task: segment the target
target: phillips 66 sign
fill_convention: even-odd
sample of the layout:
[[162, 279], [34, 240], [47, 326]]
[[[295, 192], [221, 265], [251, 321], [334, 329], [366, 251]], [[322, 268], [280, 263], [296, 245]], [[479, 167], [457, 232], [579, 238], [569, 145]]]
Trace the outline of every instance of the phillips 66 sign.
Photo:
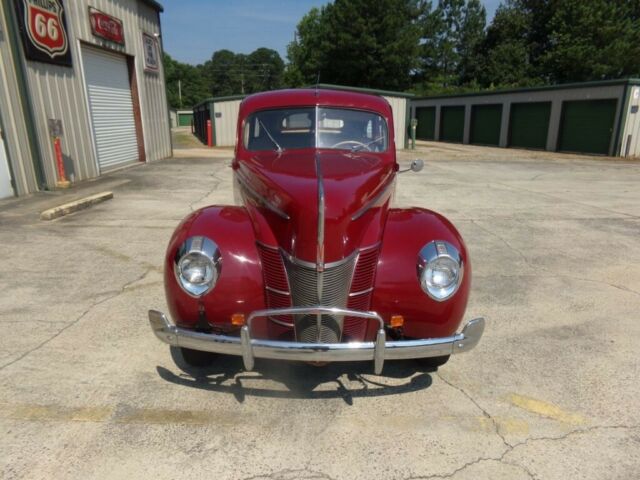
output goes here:
[[71, 57], [62, 0], [15, 0], [18, 17], [18, 21], [23, 40], [25, 55], [28, 59], [67, 66], [71, 66]]

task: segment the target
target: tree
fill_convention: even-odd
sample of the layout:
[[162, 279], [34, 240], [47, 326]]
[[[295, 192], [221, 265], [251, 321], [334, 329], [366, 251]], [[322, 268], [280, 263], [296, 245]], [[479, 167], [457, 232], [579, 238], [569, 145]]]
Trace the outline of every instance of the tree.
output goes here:
[[412, 70], [417, 66], [418, 46], [420, 31], [417, 22], [424, 7], [423, 2], [418, 0], [338, 0], [319, 9], [315, 8], [305, 15], [298, 25], [296, 39], [288, 47], [288, 58], [291, 64], [286, 76], [297, 83], [310, 84], [315, 83], [319, 76], [321, 82], [355, 86], [401, 90], [410, 87]]
[[476, 83], [478, 74], [481, 67], [481, 63], [477, 54], [480, 47], [485, 38], [486, 16], [486, 10], [479, 0], [470, 0], [463, 6], [462, 21], [460, 28], [458, 51], [459, 56], [458, 73], [460, 84]]
[[163, 61], [168, 101], [171, 108], [191, 108], [196, 104], [210, 96], [205, 76], [201, 73], [201, 67], [178, 62], [165, 52], [163, 55]]
[[498, 7], [491, 25], [488, 27], [484, 41], [478, 46], [477, 55], [480, 64], [477, 74], [479, 83], [484, 87], [512, 87], [530, 85], [536, 83], [536, 74], [530, 37], [532, 28], [530, 13], [523, 8], [517, 0], [509, 0], [504, 4]]
[[620, 78], [640, 74], [640, 2], [624, 0], [564, 0], [557, 3], [550, 20], [549, 48], [542, 52], [540, 60], [541, 68], [548, 73], [552, 82], [571, 82]]
[[476, 53], [485, 36], [486, 11], [478, 0], [440, 0], [436, 8], [426, 14], [422, 22], [421, 69], [416, 78], [420, 81], [422, 92], [438, 92], [458, 89], [466, 83], [474, 82], [479, 68]]
[[219, 50], [213, 53], [211, 59], [205, 63], [203, 69], [210, 87], [210, 94], [214, 96], [223, 96], [250, 93], [282, 87], [284, 68], [284, 63], [277, 51], [265, 48], [260, 48], [248, 55], [235, 53], [229, 50]]

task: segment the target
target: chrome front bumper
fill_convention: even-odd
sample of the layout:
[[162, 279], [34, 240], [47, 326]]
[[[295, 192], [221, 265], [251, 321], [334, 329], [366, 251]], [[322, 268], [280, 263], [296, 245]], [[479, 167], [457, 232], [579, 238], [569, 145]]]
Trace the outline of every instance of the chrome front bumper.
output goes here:
[[[240, 337], [202, 333], [178, 327], [171, 323], [163, 313], [155, 310], [149, 310], [149, 320], [154, 334], [163, 342], [173, 346], [224, 354], [242, 356], [245, 369], [251, 371], [254, 366], [254, 358], [260, 358], [314, 362], [359, 361], [374, 360], [374, 372], [380, 375], [385, 359], [395, 360], [445, 356], [465, 352], [475, 347], [483, 334], [485, 322], [483, 318], [477, 318], [468, 322], [460, 333], [447, 337], [413, 340], [387, 341], [382, 318], [374, 312], [366, 312], [337, 308], [317, 306], [262, 310], [251, 313], [241, 331]], [[329, 314], [363, 318], [378, 321], [379, 327], [375, 342], [360, 342], [328, 344], [291, 342], [257, 339], [250, 338], [251, 324], [255, 318], [282, 315], [298, 315], [309, 314], [316, 315]]]

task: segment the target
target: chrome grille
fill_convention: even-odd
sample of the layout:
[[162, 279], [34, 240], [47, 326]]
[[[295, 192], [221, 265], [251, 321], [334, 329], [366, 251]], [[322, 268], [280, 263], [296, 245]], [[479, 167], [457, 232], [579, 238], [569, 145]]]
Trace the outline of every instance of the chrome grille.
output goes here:
[[[357, 256], [357, 252], [342, 261], [326, 265], [323, 272], [318, 272], [315, 265], [305, 263], [283, 256], [284, 264], [290, 287], [292, 306], [307, 306], [322, 305], [343, 308], [347, 306], [348, 298]], [[314, 316], [295, 316], [294, 324], [297, 341], [308, 342], [332, 343], [341, 341], [344, 317], [335, 315], [323, 315], [318, 318]]]

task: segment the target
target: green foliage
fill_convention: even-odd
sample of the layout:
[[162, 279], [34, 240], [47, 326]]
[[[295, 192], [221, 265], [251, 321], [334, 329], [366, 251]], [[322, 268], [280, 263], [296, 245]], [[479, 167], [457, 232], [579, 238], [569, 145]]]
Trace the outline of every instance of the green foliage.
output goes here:
[[215, 51], [210, 60], [203, 65], [203, 71], [206, 76], [210, 90], [210, 96], [223, 96], [249, 93], [280, 88], [283, 84], [284, 68], [284, 62], [275, 50], [260, 48], [248, 55], [235, 53], [228, 50]]
[[[169, 54], [163, 53], [163, 60], [168, 101], [171, 108], [182, 109], [182, 108], [189, 109], [210, 95], [206, 80], [201, 71], [201, 67], [194, 66], [176, 61]], [[182, 100], [180, 100], [180, 89], [182, 94]]]
[[[216, 51], [204, 65], [193, 66], [175, 61], [168, 54], [164, 57], [168, 97], [170, 106], [188, 108], [206, 98], [313, 84], [317, 82], [394, 90], [408, 90], [421, 95], [459, 92], [640, 76], [640, 0], [506, 0], [499, 6], [491, 23], [487, 27], [485, 10], [480, 0], [359, 0], [335, 0], [320, 8], [313, 8], [298, 22], [295, 40], [287, 46], [287, 66], [275, 50], [260, 48], [247, 55], [224, 50]], [[182, 104], [178, 94], [178, 80], [182, 86]]]
[[479, 0], [440, 0], [434, 9], [426, 13], [422, 19], [421, 70], [415, 75], [419, 90], [423, 93], [446, 93], [450, 91], [458, 91], [469, 84], [473, 84], [480, 66], [476, 54], [478, 47], [485, 38], [486, 12]]
[[640, 2], [625, 0], [565, 0], [557, 3], [550, 20], [549, 31], [549, 48], [540, 56], [540, 67], [543, 72], [549, 72], [551, 81], [556, 82], [581, 81], [620, 78], [640, 74]]
[[317, 83], [318, 76], [321, 82], [375, 88], [402, 90], [411, 86], [411, 72], [416, 68], [420, 34], [418, 21], [424, 8], [423, 3], [417, 0], [338, 0], [319, 9], [315, 8], [305, 15], [298, 25], [295, 41], [288, 45], [288, 57], [290, 64], [286, 77], [292, 86]]
[[[168, 101], [171, 108], [184, 108], [189, 109], [204, 100], [213, 96], [221, 96], [241, 94], [281, 88], [283, 84], [285, 65], [277, 51], [265, 48], [259, 48], [248, 55], [235, 53], [228, 50], [221, 50], [214, 52], [211, 58], [203, 65], [194, 66], [176, 61], [164, 52], [164, 61], [166, 84]], [[182, 91], [182, 102], [179, 95], [179, 83]]]

